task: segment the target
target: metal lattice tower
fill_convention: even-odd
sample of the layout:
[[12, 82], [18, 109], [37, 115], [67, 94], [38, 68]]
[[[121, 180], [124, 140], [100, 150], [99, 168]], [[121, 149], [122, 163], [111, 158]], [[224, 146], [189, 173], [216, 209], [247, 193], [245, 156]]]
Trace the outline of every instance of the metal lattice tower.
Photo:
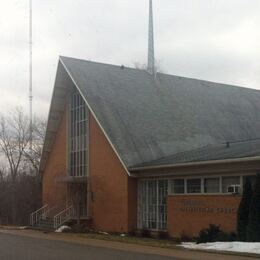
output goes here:
[[147, 69], [150, 74], [155, 75], [155, 63], [154, 46], [154, 37], [153, 20], [153, 4], [152, 0], [149, 0], [149, 28], [148, 45], [148, 60]]
[[30, 144], [30, 153], [32, 150], [32, 143], [33, 125], [33, 114], [32, 109], [33, 111], [32, 104], [33, 97], [32, 86], [32, 0], [29, 0], [29, 118], [30, 122], [29, 128], [30, 134], [29, 138]]

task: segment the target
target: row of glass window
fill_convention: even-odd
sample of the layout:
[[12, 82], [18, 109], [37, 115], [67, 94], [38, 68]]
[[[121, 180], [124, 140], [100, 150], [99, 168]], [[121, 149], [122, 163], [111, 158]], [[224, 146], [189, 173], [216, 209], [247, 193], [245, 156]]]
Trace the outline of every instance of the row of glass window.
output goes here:
[[71, 166], [75, 166], [86, 165], [87, 163], [87, 151], [76, 151], [78, 152], [73, 152], [70, 154], [70, 158]]
[[87, 116], [87, 110], [86, 106], [81, 106], [74, 108], [72, 111], [72, 108], [70, 113], [71, 121], [73, 123], [82, 121], [86, 120]]
[[86, 172], [87, 166], [88, 165], [81, 165], [79, 166], [71, 166], [70, 169], [70, 176], [77, 177], [82, 177], [87, 175], [87, 170]]
[[87, 150], [87, 137], [86, 135], [82, 135], [82, 136], [73, 137], [71, 138], [70, 147], [71, 152], [86, 150]]
[[246, 177], [250, 178], [253, 183], [255, 176], [243, 176], [241, 179], [241, 176], [231, 176], [223, 177], [225, 176], [221, 176], [219, 177], [214, 177], [196, 178], [178, 179], [170, 180], [170, 193], [175, 194], [182, 194], [189, 193], [187, 194], [198, 193], [228, 193], [228, 187], [229, 187], [233, 185], [239, 185], [240, 187], [240, 191], [242, 191], [243, 184], [245, 180]]
[[168, 191], [168, 180], [165, 179], [161, 180], [143, 180], [139, 182], [138, 189], [138, 218], [139, 228], [144, 229], [148, 229], [165, 230], [167, 221], [167, 206], [166, 202]]
[[88, 119], [87, 108], [84, 101], [78, 92], [71, 95], [70, 106], [70, 144], [69, 149], [70, 157], [69, 155], [70, 163], [70, 176], [87, 176], [87, 127]]
[[81, 96], [78, 92], [76, 92], [72, 94], [71, 97], [70, 103], [71, 109], [72, 110], [81, 106], [85, 106], [85, 103]]

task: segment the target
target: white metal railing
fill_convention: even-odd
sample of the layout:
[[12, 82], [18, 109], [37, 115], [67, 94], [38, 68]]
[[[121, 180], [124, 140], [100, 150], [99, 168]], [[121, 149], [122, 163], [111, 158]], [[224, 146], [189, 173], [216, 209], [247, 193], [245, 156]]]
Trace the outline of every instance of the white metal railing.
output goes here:
[[54, 217], [54, 229], [56, 229], [64, 223], [70, 219], [75, 215], [75, 211], [73, 206], [70, 206], [68, 207], [56, 215]]
[[49, 211], [50, 210], [48, 205], [47, 204], [45, 205], [41, 208], [30, 214], [30, 224], [31, 226], [35, 226], [35, 225], [40, 222], [39, 221], [46, 218]]

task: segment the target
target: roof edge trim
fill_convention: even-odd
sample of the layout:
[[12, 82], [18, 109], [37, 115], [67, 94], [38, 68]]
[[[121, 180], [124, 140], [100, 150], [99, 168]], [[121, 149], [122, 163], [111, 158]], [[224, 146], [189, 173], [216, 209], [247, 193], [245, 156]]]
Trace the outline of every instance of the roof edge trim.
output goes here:
[[59, 59], [61, 63], [71, 79], [77, 89], [84, 100], [88, 107], [88, 108], [95, 119], [99, 126], [112, 148], [128, 175], [128, 176], [132, 176], [131, 175], [128, 169], [123, 161], [119, 155], [111, 140], [110, 139], [102, 126], [93, 110], [84, 96], [81, 91], [71, 74], [68, 69], [64, 63], [61, 56]]
[[175, 168], [179, 167], [192, 166], [203, 165], [216, 164], [227, 163], [240, 162], [257, 161], [259, 160], [260, 162], [260, 156], [255, 156], [253, 157], [245, 157], [233, 159], [215, 160], [206, 161], [194, 162], [185, 163], [169, 164], [153, 166], [138, 167], [134, 167], [130, 168], [130, 170], [131, 172], [136, 171], [140, 171], [157, 169], [170, 168]]

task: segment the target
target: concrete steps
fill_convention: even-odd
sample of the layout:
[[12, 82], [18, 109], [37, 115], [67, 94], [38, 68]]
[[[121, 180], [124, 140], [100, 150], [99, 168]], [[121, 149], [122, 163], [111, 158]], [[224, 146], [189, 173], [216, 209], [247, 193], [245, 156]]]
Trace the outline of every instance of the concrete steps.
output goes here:
[[48, 217], [44, 219], [41, 219], [39, 222], [39, 223], [36, 224], [35, 227], [40, 229], [47, 230], [54, 230], [54, 222], [53, 218]]

